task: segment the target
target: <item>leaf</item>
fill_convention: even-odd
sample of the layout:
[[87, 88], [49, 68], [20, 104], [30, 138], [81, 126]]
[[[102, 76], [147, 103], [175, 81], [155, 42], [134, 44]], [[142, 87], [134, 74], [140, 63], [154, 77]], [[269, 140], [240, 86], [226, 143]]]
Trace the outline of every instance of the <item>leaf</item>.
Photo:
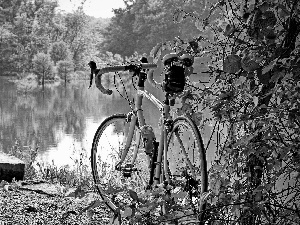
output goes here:
[[192, 116], [193, 120], [197, 126], [199, 126], [202, 120], [203, 116], [204, 115], [200, 112], [195, 112], [197, 113], [193, 113]]
[[241, 85], [248, 79], [246, 77], [242, 76], [240, 76], [238, 80], [237, 78], [237, 81], [234, 83], [238, 86]]
[[187, 192], [183, 190], [180, 190], [179, 192], [172, 194], [172, 197], [179, 199], [182, 199], [186, 197], [187, 196]]
[[191, 65], [191, 67], [186, 67], [185, 70], [185, 76], [188, 77], [192, 74], [193, 74], [194, 69]]
[[110, 220], [110, 224], [113, 225], [121, 225], [121, 223], [119, 221], [118, 216], [113, 216]]
[[260, 191], [258, 192], [256, 192], [255, 197], [255, 201], [257, 201], [257, 202], [262, 200], [262, 192]]
[[264, 67], [262, 71], [262, 74], [264, 74], [268, 72], [273, 69], [276, 64], [278, 59], [276, 57], [276, 59], [272, 61], [267, 65], [269, 66]]
[[277, 83], [278, 80], [282, 77], [284, 77], [285, 73], [283, 72], [276, 72], [276, 73], [272, 75], [271, 80], [270, 78], [269, 82]]
[[138, 201], [139, 201], [139, 199], [137, 193], [134, 191], [129, 189], [129, 191], [128, 189], [129, 195], [133, 200]]
[[203, 22], [201, 20], [197, 19], [195, 23], [196, 28], [201, 31], [203, 31]]
[[4, 185], [3, 188], [4, 191], [8, 192], [10, 188], [10, 185], [8, 184], [6, 185]]
[[207, 199], [211, 193], [212, 192], [206, 192], [202, 193], [202, 194], [200, 198], [201, 203], [204, 203]]
[[76, 197], [83, 198], [86, 194], [86, 193], [83, 189], [82, 191], [82, 187], [81, 185], [79, 186], [74, 190], [66, 193], [65, 197], [73, 197], [78, 198]]
[[219, 195], [220, 189], [222, 185], [222, 181], [220, 179], [216, 179], [218, 180], [215, 180], [214, 185], [213, 185], [210, 187], [211, 189], [214, 193], [214, 194]]
[[223, 70], [228, 73], [234, 73], [238, 72], [241, 68], [241, 58], [237, 55], [228, 55], [225, 59], [223, 63]]
[[212, 205], [216, 205], [216, 204], [218, 201], [218, 197], [214, 197], [213, 199], [212, 197], [211, 203]]
[[162, 43], [158, 43], [151, 51], [150, 54], [151, 58], [152, 56], [154, 60], [152, 60], [156, 63], [161, 54], [163, 44]]
[[253, 102], [255, 107], [257, 107], [258, 103], [258, 97], [257, 96], [253, 96]]
[[251, 176], [251, 172], [247, 172], [246, 174], [245, 172], [245, 177], [250, 178]]
[[185, 215], [185, 213], [181, 211], [174, 211], [174, 215], [175, 214], [177, 218], [180, 217], [186, 216]]
[[187, 15], [186, 12], [185, 12], [182, 10], [176, 10], [176, 11], [173, 15], [173, 20], [175, 23], [179, 23], [183, 21], [183, 20], [186, 16]]
[[2, 180], [0, 184], [0, 188], [3, 188], [4, 186], [9, 184], [7, 181], [3, 180]]
[[271, 76], [272, 75], [271, 72], [266, 72], [268, 73], [263, 74], [261, 69], [258, 69], [257, 72], [257, 78], [259, 79], [260, 83], [264, 84], [268, 84], [270, 82]]
[[263, 13], [263, 17], [266, 19], [263, 19], [263, 23], [266, 23], [266, 26], [270, 26], [272, 27], [276, 25], [277, 21], [277, 19], [273, 11], [267, 11]]
[[252, 60], [249, 56], [245, 56], [241, 61], [241, 65], [244, 70], [248, 72], [251, 72], [259, 68], [260, 66], [256, 61]]
[[123, 217], [127, 218], [125, 217], [131, 217], [133, 213], [133, 211], [130, 207], [126, 207], [124, 212], [123, 213]]
[[232, 25], [228, 24], [225, 29], [224, 35], [227, 36], [231, 36], [235, 31], [235, 27]]
[[91, 220], [95, 212], [93, 211], [95, 210], [90, 209], [92, 210], [88, 210], [86, 213], [87, 217]]
[[102, 205], [102, 200], [101, 202], [98, 198], [97, 200], [92, 201], [88, 206], [83, 209], [82, 209], [81, 213], [86, 211], [91, 210], [97, 207]]
[[172, 41], [168, 41], [163, 44], [162, 48], [163, 52], [165, 50], [173, 50], [175, 46], [175, 42], [174, 41], [170, 42]]
[[262, 3], [257, 7], [261, 10], [262, 14], [263, 13], [269, 9], [270, 7], [270, 5], [266, 2], [264, 2]]
[[240, 217], [240, 206], [238, 203], [237, 205], [233, 205], [232, 210], [232, 212], [235, 216]]
[[113, 225], [121, 225], [121, 219], [120, 208], [119, 210], [118, 208], [116, 212], [110, 220], [110, 224]]
[[279, 14], [281, 17], [285, 17], [290, 15], [290, 13], [286, 7], [282, 4], [278, 4], [277, 7], [279, 8], [278, 12], [279, 10]]
[[294, 171], [290, 173], [291, 177], [293, 178], [297, 178], [299, 176], [299, 172], [298, 171]]
[[257, 191], [261, 191], [265, 189], [265, 187], [261, 185], [259, 186], [254, 190]]

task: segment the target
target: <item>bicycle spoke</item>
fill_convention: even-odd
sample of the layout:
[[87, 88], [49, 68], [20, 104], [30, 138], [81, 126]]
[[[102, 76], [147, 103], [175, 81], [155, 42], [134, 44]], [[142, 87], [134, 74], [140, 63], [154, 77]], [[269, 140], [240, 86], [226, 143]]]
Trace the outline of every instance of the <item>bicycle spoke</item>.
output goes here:
[[[129, 129], [129, 123], [126, 122], [126, 115], [117, 115], [108, 118], [99, 126], [94, 139], [92, 151], [92, 168], [95, 182], [97, 185], [98, 192], [103, 199], [106, 197], [112, 202], [112, 206], [116, 204], [113, 199], [116, 197], [124, 200], [121, 201], [130, 201], [130, 197], [127, 193], [129, 189], [140, 191], [145, 189], [147, 182], [144, 181], [148, 179], [149, 173], [148, 175], [149, 170], [146, 162], [145, 153], [137, 150], [139, 152], [136, 156], [134, 153], [135, 149], [139, 147], [139, 134], [134, 135], [126, 157], [119, 170], [115, 170], [115, 166], [120, 160], [121, 155], [124, 150]], [[135, 157], [136, 157], [135, 164], [131, 166]], [[134, 131], [140, 132], [137, 127]], [[110, 208], [112, 207], [108, 204], [107, 204]]]
[[[168, 168], [169, 168], [167, 172], [170, 174], [171, 184], [174, 190], [180, 190], [186, 192], [186, 196], [182, 196], [180, 202], [184, 205], [192, 207], [193, 211], [200, 213], [204, 209], [205, 205], [199, 204], [201, 194], [207, 191], [207, 180], [206, 161], [205, 156], [203, 143], [201, 139], [200, 133], [196, 126], [188, 119], [184, 117], [178, 117], [173, 124], [173, 128], [168, 135], [167, 154]], [[184, 203], [184, 198], [187, 201]]]
[[177, 137], [179, 144], [179, 145], [181, 149], [183, 154], [184, 154], [186, 163], [189, 167], [194, 178], [196, 178], [196, 176], [193, 165], [191, 164], [193, 163], [191, 163], [186, 150], [185, 149], [184, 145], [179, 135], [178, 131], [175, 131], [175, 136]]

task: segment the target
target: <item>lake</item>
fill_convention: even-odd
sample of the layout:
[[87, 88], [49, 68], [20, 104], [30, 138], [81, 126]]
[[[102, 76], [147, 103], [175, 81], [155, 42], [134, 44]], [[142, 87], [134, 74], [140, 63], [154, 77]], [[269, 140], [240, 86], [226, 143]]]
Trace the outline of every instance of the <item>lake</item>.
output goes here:
[[[34, 85], [25, 88], [10, 81], [6, 78], [0, 77], [0, 91], [1, 95], [0, 104], [0, 151], [8, 152], [12, 148], [19, 146], [24, 152], [30, 148], [34, 149], [38, 147], [38, 153], [37, 160], [46, 164], [54, 162], [56, 166], [73, 165], [75, 159], [81, 153], [86, 153], [89, 158], [93, 137], [99, 125], [107, 116], [117, 113], [126, 113], [130, 108], [128, 103], [115, 89], [113, 96], [108, 96], [104, 95], [95, 87], [88, 89], [89, 82], [84, 80], [65, 84], [59, 83], [48, 85], [42, 91], [42, 88]], [[158, 125], [159, 112], [149, 100], [145, 99], [143, 103], [145, 119], [147, 123], [155, 127]], [[205, 143], [207, 143], [211, 134], [211, 127], [206, 127], [206, 129], [201, 131]], [[162, 91], [153, 88], [148, 86], [145, 87], [161, 100], [163, 95]], [[207, 157], [210, 165], [210, 163], [214, 157], [214, 148], [212, 143], [209, 148]]]

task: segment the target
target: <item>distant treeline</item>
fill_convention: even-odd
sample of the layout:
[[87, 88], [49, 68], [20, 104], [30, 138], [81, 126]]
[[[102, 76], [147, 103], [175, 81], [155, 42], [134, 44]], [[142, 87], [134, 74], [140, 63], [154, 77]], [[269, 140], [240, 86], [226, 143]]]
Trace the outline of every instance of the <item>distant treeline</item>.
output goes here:
[[99, 62], [105, 61], [106, 52], [112, 52], [113, 55], [118, 54], [124, 59], [132, 55], [136, 52], [149, 54], [150, 50], [159, 42], [172, 39], [176, 36], [187, 37], [193, 37], [197, 30], [192, 20], [187, 20], [179, 24], [173, 23], [173, 15], [176, 9], [183, 9], [187, 11], [191, 11], [200, 6], [198, 1], [164, 0], [124, 0], [126, 7], [122, 9], [114, 9], [114, 16], [110, 19], [97, 19], [86, 15], [80, 7], [72, 13], [66, 13], [58, 10], [58, 4], [56, 0], [14, 0], [8, 1], [0, 0], [0, 52], [1, 56], [0, 63], [0, 67], [2, 74], [19, 75], [23, 73], [34, 72], [35, 68], [34, 63], [34, 59], [38, 57], [42, 63], [50, 59], [53, 65], [56, 67], [59, 61], [68, 61], [67, 66], [75, 71], [82, 70], [85, 68], [88, 60], [92, 59]]
[[65, 61], [67, 66], [74, 71], [83, 70], [86, 66], [88, 60], [100, 55], [99, 43], [103, 42], [102, 31], [109, 23], [109, 19], [97, 19], [89, 17], [83, 12], [81, 7], [71, 13], [66, 13], [58, 10], [58, 3], [54, 0], [10, 0], [12, 1], [0, 0], [0, 52], [1, 56], [0, 61], [0, 65], [1, 75], [20, 75], [33, 72], [38, 69], [36, 64], [49, 64], [53, 67], [57, 66], [60, 61]]

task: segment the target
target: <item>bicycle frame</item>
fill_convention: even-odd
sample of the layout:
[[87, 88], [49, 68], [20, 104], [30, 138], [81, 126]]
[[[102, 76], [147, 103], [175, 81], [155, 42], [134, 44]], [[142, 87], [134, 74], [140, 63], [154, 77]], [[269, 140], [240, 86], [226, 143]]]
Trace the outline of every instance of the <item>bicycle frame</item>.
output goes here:
[[[145, 119], [143, 114], [142, 107], [143, 97], [145, 97], [151, 101], [158, 109], [162, 113], [160, 118], [162, 121], [160, 133], [160, 138], [157, 158], [155, 170], [154, 181], [154, 185], [160, 184], [161, 170], [162, 157], [164, 153], [164, 170], [167, 171], [167, 154], [166, 150], [167, 142], [167, 130], [166, 126], [163, 122], [170, 118], [170, 106], [167, 100], [163, 103], [160, 101], [153, 95], [147, 91], [146, 91], [144, 87], [138, 87], [135, 104], [135, 112], [131, 118], [129, 131], [126, 142], [125, 148], [122, 153], [121, 158], [119, 165], [123, 163], [129, 150], [136, 127], [137, 120], [140, 127], [146, 125]], [[141, 137], [141, 132], [139, 131], [137, 135], [136, 139], [138, 143], [135, 147], [131, 164], [133, 165], [136, 159], [138, 152], [139, 145]], [[169, 176], [165, 172], [167, 181], [169, 181]]]

